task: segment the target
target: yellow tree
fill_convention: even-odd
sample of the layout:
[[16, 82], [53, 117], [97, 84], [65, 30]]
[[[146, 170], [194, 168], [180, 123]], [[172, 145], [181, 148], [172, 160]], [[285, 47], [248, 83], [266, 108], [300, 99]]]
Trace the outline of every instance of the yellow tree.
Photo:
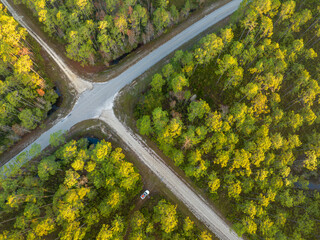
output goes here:
[[165, 233], [169, 233], [171, 232], [177, 227], [178, 223], [178, 219], [176, 213], [176, 206], [166, 202], [165, 200], [162, 200], [158, 202], [158, 203], [154, 208], [154, 221], [161, 224], [161, 228]]
[[116, 28], [119, 29], [120, 32], [124, 35], [126, 32], [128, 27], [126, 17], [122, 14], [121, 14], [115, 18], [114, 23]]

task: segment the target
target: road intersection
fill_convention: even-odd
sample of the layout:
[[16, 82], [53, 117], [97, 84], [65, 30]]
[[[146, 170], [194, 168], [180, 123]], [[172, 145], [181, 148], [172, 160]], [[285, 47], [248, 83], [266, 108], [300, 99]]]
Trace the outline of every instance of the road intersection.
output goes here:
[[[39, 37], [14, 10], [6, 0], [1, 0], [12, 15], [47, 52], [58, 65], [66, 75], [68, 79], [77, 91], [79, 96], [73, 108], [68, 116], [58, 122], [51, 128], [45, 132], [36, 140], [32, 143], [40, 144], [42, 149], [46, 148], [49, 144], [50, 135], [60, 130], [67, 131], [76, 124], [85, 120], [92, 119], [99, 119], [107, 123], [137, 155], [141, 161], [149, 167], [184, 204], [188, 207], [191, 212], [211, 230], [215, 235], [221, 239], [240, 239], [225, 221], [217, 215], [207, 202], [203, 198], [193, 191], [191, 187], [180, 179], [161, 159], [154, 151], [146, 146], [143, 141], [119, 121], [115, 116], [113, 110], [113, 104], [115, 97], [123, 87], [130, 83], [162, 59], [193, 38], [210, 27], [233, 13], [239, 6], [241, 0], [234, 0], [214, 11], [184, 30], [137, 62], [112, 80], [102, 83], [94, 83], [86, 81], [74, 73], [65, 63], [62, 58]], [[31, 145], [30, 145], [21, 152], [29, 151]], [[14, 163], [15, 157], [6, 164]]]

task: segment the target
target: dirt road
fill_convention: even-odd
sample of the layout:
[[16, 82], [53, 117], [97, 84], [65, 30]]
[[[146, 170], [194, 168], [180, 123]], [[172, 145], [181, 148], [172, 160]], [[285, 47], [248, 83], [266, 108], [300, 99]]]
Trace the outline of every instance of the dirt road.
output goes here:
[[214, 211], [206, 201], [205, 199], [198, 195], [170, 169], [152, 149], [148, 148], [146, 144], [137, 136], [120, 122], [115, 116], [113, 110], [108, 110], [101, 113], [100, 119], [106, 122], [121, 138], [131, 149], [137, 153], [141, 161], [143, 161], [165, 184], [189, 209], [194, 215], [208, 227], [215, 235], [221, 239], [231, 239], [229, 240], [242, 239], [233, 231], [230, 228]]

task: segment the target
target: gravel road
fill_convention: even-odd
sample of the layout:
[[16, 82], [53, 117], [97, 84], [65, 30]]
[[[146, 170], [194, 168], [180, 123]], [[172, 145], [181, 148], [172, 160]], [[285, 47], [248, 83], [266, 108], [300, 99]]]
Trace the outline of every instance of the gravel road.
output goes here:
[[[39, 43], [50, 55], [53, 59], [63, 71], [79, 93], [79, 97], [70, 114], [40, 136], [34, 143], [40, 144], [43, 149], [49, 145], [49, 139], [51, 134], [60, 130], [68, 130], [74, 125], [84, 120], [98, 118], [104, 121], [112, 127], [115, 131], [139, 157], [166, 185], [179, 199], [183, 201], [192, 212], [198, 218], [214, 233], [221, 239], [240, 239], [230, 228], [212, 209], [205, 200], [196, 194], [192, 189], [179, 179], [171, 169], [167, 167], [155, 153], [144, 145], [142, 141], [129, 130], [114, 116], [113, 109], [113, 102], [115, 97], [124, 86], [130, 83], [151, 67], [176, 49], [213, 25], [233, 13], [239, 6], [241, 0], [234, 0], [214, 11], [189, 27], [153, 51], [115, 78], [105, 83], [93, 83], [87, 82], [72, 72], [59, 55], [44, 42], [23, 20], [5, 0], [1, 0], [13, 16], [22, 26], [26, 28], [30, 35], [36, 39]], [[6, 165], [14, 164], [16, 158], [12, 158]], [[21, 152], [28, 151], [32, 145], [30, 145]]]
[[179, 199], [187, 206], [190, 211], [212, 231], [215, 235], [221, 239], [228, 239], [232, 240], [241, 239], [235, 232], [231, 230], [227, 223], [224, 222], [214, 211], [206, 201], [206, 200], [194, 192], [191, 187], [181, 180], [161, 159], [152, 149], [148, 148], [144, 142], [129, 129], [124, 126], [115, 116], [112, 109], [104, 111], [99, 118], [106, 122], [132, 150], [136, 152], [141, 160], [155, 173], [176, 196]]

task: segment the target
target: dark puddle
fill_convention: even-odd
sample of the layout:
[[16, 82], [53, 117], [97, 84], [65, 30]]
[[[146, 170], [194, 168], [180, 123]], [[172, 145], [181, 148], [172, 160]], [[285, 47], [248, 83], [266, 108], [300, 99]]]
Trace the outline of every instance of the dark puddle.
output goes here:
[[100, 139], [91, 137], [86, 137], [87, 141], [88, 139], [89, 146], [93, 144], [94, 145], [95, 145], [101, 141]]
[[57, 101], [53, 104], [51, 109], [48, 111], [47, 115], [48, 117], [54, 113], [55, 111], [59, 109], [62, 103], [62, 95], [58, 87], [54, 86], [56, 87], [53, 87], [54, 91], [56, 92], [58, 96]]
[[309, 182], [308, 188], [311, 190], [318, 190], [319, 192], [320, 188], [320, 184], [310, 183]]
[[[320, 191], [320, 184], [317, 184], [309, 182], [308, 186], [307, 186], [309, 190], [316, 190]], [[297, 182], [293, 184], [295, 185], [295, 186], [299, 188], [302, 188], [302, 184], [298, 182]]]
[[109, 62], [109, 64], [110, 66], [118, 64], [119, 62], [131, 53], [135, 51], [144, 44], [140, 43], [139, 43], [136, 48], [135, 48], [129, 52], [124, 54], [117, 58]]

